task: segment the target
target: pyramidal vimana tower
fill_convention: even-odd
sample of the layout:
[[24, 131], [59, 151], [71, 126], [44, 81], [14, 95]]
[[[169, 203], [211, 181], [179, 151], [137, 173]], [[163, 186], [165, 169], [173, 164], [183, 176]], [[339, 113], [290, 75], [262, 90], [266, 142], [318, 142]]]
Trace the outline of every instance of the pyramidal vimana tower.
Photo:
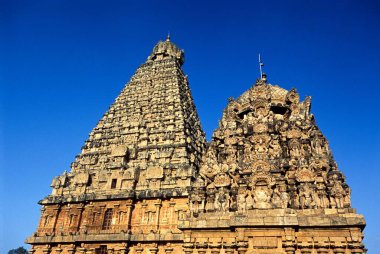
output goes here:
[[90, 134], [80, 153], [71, 165], [71, 170], [54, 178], [51, 185], [53, 189], [51, 194], [39, 202], [42, 207], [40, 221], [36, 232], [25, 241], [33, 246], [29, 252], [35, 254], [216, 254], [302, 253], [349, 254], [367, 252], [362, 243], [365, 224], [363, 216], [356, 213], [350, 202], [350, 189], [332, 156], [328, 142], [315, 123], [314, 116], [310, 113], [311, 101], [309, 96], [302, 103], [295, 88], [289, 91], [267, 82], [265, 74], [249, 89], [235, 100], [230, 99], [218, 127], [213, 134], [211, 142], [207, 144], [191, 94], [187, 78], [181, 67], [184, 62], [184, 53], [168, 38], [163, 42], [159, 41], [145, 63], [139, 67], [128, 83]]

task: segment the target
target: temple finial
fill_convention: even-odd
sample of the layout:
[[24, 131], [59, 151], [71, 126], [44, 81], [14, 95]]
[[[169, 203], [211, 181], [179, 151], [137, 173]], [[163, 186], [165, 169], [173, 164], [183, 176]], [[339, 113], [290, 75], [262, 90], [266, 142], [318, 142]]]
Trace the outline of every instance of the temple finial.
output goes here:
[[170, 42], [170, 33], [169, 31], [167, 37], [166, 41]]
[[261, 54], [259, 53], [258, 57], [260, 58], [258, 59], [259, 61], [260, 77], [260, 79], [263, 79], [263, 74], [262, 67], [264, 66], [264, 62], [263, 64], [261, 57]]

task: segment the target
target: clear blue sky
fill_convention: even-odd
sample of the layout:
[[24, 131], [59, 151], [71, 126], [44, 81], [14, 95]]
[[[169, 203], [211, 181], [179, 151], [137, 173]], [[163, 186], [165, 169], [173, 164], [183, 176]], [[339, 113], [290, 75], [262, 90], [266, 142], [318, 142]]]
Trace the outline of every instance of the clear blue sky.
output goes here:
[[175, 43], [185, 50], [186, 60], [184, 65], [204, 129], [210, 138], [229, 96], [236, 97], [251, 86], [258, 76], [257, 54], [262, 53], [269, 81], [288, 89], [295, 86], [302, 96], [311, 95], [313, 99], [312, 110], [319, 126], [330, 142], [334, 155], [352, 190], [352, 202], [357, 211], [365, 215], [367, 222], [365, 242], [371, 253], [380, 253], [380, 190], [379, 186], [380, 132], [380, 5], [378, 1], [213, 1], [63, 1], [22, 1], [0, 1], [0, 118], [0, 167], [1, 171], [0, 188], [0, 254], [24, 244], [23, 240], [35, 231], [39, 218], [38, 201], [51, 192], [50, 185], [52, 178], [68, 168], [89, 133], [139, 65], [143, 63], [158, 40], [165, 38], [169, 30]]

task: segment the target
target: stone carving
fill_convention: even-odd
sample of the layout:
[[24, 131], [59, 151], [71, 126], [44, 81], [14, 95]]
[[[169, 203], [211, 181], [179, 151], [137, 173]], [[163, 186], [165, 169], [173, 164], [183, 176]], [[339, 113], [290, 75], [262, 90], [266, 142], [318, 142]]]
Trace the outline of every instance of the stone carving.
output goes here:
[[[288, 91], [273, 85], [267, 84], [265, 79], [257, 81], [255, 85], [236, 100], [230, 100], [206, 153], [203, 155], [200, 167], [200, 175], [208, 184], [205, 198], [207, 205], [205, 212], [220, 211], [236, 211], [242, 214], [251, 209], [289, 208], [300, 209], [350, 207], [349, 189], [340, 175], [329, 173], [334, 171], [334, 162], [331, 156], [327, 141], [316, 125], [310, 111], [311, 100], [308, 96], [304, 102], [300, 102], [300, 98], [295, 88]], [[203, 188], [192, 186], [193, 192], [199, 191]], [[327, 179], [329, 184], [323, 184]], [[236, 186], [236, 190], [231, 186]]]
[[186, 254], [224, 253], [229, 254], [262, 253], [365, 253], [362, 231], [365, 225], [364, 219], [351, 208], [350, 191], [331, 154], [327, 141], [315, 123], [314, 116], [310, 114], [311, 100], [308, 96], [302, 103], [295, 88], [289, 91], [267, 83], [265, 74], [246, 92], [236, 99], [230, 99], [211, 141], [207, 146], [190, 92], [187, 79], [180, 66], [184, 63], [184, 53], [168, 39], [158, 43], [146, 62], [136, 72], [121, 93], [90, 134], [80, 153], [71, 165], [71, 171], [54, 178], [51, 185], [53, 190], [51, 195], [42, 200], [41, 218], [37, 231], [26, 241], [33, 245], [30, 253], [38, 254], [55, 253], [121, 253]]

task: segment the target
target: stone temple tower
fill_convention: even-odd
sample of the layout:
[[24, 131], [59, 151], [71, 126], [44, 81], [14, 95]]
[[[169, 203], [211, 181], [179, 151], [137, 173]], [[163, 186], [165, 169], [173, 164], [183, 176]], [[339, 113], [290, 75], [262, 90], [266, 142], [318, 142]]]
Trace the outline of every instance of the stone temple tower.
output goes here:
[[327, 140], [316, 125], [314, 117], [310, 112], [311, 100], [308, 96], [302, 103], [295, 89], [288, 91], [275, 85], [268, 84], [265, 73], [261, 79], [257, 80], [256, 84], [238, 98], [230, 101], [223, 113], [223, 117], [213, 135], [212, 140], [203, 156], [199, 174], [193, 182], [190, 200], [191, 215], [178, 226], [184, 231], [184, 252], [193, 253], [195, 248], [198, 253], [205, 253], [209, 250], [214, 253], [249, 253], [364, 253], [362, 231], [365, 225], [362, 215], [357, 215], [350, 202], [350, 189], [332, 156]]
[[40, 254], [230, 254], [299, 254], [303, 253], [350, 254], [367, 252], [362, 243], [365, 220], [351, 206], [350, 196], [351, 191], [333, 157], [327, 141], [317, 126], [314, 117], [310, 112], [312, 98], [308, 97], [301, 102], [296, 89], [287, 90], [268, 83], [265, 74], [247, 91], [235, 100], [231, 99], [223, 113], [219, 126], [214, 132], [211, 142], [207, 143], [191, 95], [187, 79], [181, 68], [184, 61], [184, 53], [168, 39], [156, 45], [145, 63], [141, 65], [89, 136], [80, 153], [72, 164], [70, 171], [54, 178], [52, 184], [52, 194], [41, 200], [41, 218], [37, 231], [25, 241], [33, 246], [29, 253]]
[[187, 78], [181, 67], [184, 62], [184, 53], [168, 39], [157, 44], [145, 63], [139, 67], [128, 83], [90, 134], [80, 153], [71, 165], [71, 171], [54, 178], [51, 185], [53, 189], [52, 194], [40, 201], [43, 210], [37, 232], [26, 241], [33, 245], [32, 252], [36, 254], [43, 253], [128, 253], [129, 248], [138, 253], [147, 248], [153, 252], [163, 248], [169, 252], [173, 249], [177, 251], [182, 250], [182, 245], [177, 245], [182, 239], [182, 232], [177, 228], [178, 220], [184, 218], [188, 210], [188, 197], [191, 181], [196, 175], [205, 146], [205, 138], [190, 91]]

